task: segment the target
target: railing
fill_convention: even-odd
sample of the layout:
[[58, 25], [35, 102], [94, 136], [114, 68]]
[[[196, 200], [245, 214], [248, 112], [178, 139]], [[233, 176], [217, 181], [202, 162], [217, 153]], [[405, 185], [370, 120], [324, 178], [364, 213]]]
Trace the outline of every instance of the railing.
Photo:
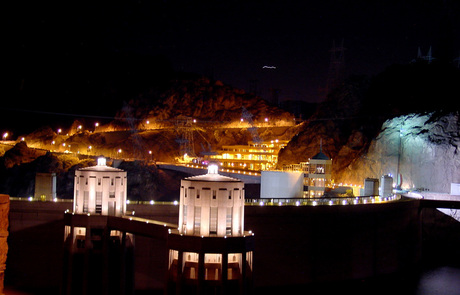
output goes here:
[[10, 197], [10, 201], [28, 201], [33, 202], [31, 201], [48, 202], [61, 202], [72, 203], [73, 201], [73, 199], [69, 199], [55, 198], [51, 200], [43, 200], [39, 198], [29, 197]]
[[402, 199], [400, 195], [392, 195], [387, 197], [373, 196], [347, 197], [325, 198], [271, 198], [249, 199], [245, 199], [245, 205], [248, 206], [311, 206], [330, 205], [328, 206], [337, 205], [348, 205], [367, 204], [384, 203], [398, 200]]
[[[325, 198], [269, 198], [249, 199], [245, 199], [245, 205], [248, 206], [317, 206], [326, 205], [330, 206], [335, 205], [346, 205], [369, 204], [374, 204], [385, 203], [400, 200], [402, 195], [392, 195], [387, 197], [373, 196], [347, 197]], [[127, 200], [127, 204], [136, 205], [172, 205], [176, 206], [179, 205], [179, 201], [152, 201], [154, 200], [146, 201]], [[43, 201], [39, 199], [11, 197], [10, 200], [15, 201], [28, 201], [51, 202], [73, 202], [73, 199], [58, 199]]]

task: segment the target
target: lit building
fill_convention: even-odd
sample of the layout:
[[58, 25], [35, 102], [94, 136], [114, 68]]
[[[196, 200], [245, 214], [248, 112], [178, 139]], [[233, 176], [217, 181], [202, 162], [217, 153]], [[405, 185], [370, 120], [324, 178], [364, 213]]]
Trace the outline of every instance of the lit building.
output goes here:
[[237, 294], [246, 293], [252, 284], [252, 258], [254, 246], [253, 233], [244, 231], [244, 183], [238, 179], [219, 175], [217, 165], [210, 164], [206, 175], [202, 175], [185, 178], [181, 181], [180, 196], [179, 225], [177, 231], [172, 231], [168, 238], [169, 259], [168, 268], [168, 293], [175, 294], [187, 294], [191, 292], [201, 294], [219, 292]]
[[133, 262], [134, 236], [126, 231], [116, 230], [109, 225], [110, 217], [122, 217], [126, 211], [126, 201], [127, 173], [123, 170], [107, 166], [105, 158], [99, 158], [97, 166], [78, 169], [75, 173], [73, 213], [64, 215], [64, 263], [63, 286], [62, 294], [132, 294], [134, 289], [134, 266]]
[[247, 145], [236, 145], [222, 146], [222, 149], [218, 151], [217, 155], [211, 155], [207, 156], [209, 160], [219, 161], [222, 168], [231, 169], [251, 170], [254, 171], [269, 170], [276, 167], [278, 160], [278, 154], [281, 148], [287, 145], [288, 141], [284, 140], [273, 140], [269, 141], [265, 141], [260, 143], [251, 142]]
[[127, 190], [127, 173], [123, 170], [107, 166], [106, 159], [102, 157], [98, 159], [98, 165], [79, 169], [75, 173], [73, 212], [77, 214], [94, 214], [118, 216], [124, 215], [126, 210]]
[[296, 172], [300, 171], [304, 173], [303, 186], [303, 198], [317, 198], [322, 197], [325, 193], [326, 189], [332, 187], [331, 171], [332, 167], [332, 160], [328, 157], [321, 151], [306, 162], [302, 162], [298, 164], [292, 164], [283, 166], [283, 171], [288, 172]]
[[331, 186], [331, 176], [332, 160], [328, 157], [321, 151], [309, 160], [308, 170], [306, 173], [304, 181], [304, 197], [311, 198], [315, 198], [323, 196], [326, 190], [326, 188]]

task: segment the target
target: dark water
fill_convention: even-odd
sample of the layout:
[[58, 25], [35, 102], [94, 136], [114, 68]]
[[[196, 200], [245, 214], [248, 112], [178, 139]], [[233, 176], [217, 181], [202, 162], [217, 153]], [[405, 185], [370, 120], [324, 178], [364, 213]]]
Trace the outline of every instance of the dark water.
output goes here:
[[416, 287], [415, 294], [420, 295], [437, 294], [444, 295], [460, 295], [460, 268], [447, 266], [444, 266], [426, 270], [422, 273]]
[[284, 286], [265, 288], [257, 288], [254, 292], [255, 295], [270, 294], [291, 294], [334, 295], [345, 294], [362, 295], [367, 294], [372, 295], [376, 294], [387, 295], [460, 295], [460, 267], [446, 266], [436, 266], [417, 271], [406, 273], [365, 280], [341, 282], [319, 284], [295, 286]]

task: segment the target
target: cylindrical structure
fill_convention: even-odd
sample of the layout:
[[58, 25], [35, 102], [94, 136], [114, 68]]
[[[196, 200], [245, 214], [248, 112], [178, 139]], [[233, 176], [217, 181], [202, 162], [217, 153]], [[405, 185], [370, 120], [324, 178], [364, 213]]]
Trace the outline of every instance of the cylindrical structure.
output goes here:
[[127, 173], [123, 170], [107, 166], [104, 158], [98, 158], [98, 165], [85, 168], [78, 169], [75, 173], [74, 197], [73, 212], [77, 214], [84, 214], [84, 213], [120, 216], [124, 215], [126, 210], [127, 190]]
[[252, 285], [252, 261], [254, 245], [254, 238], [252, 232], [244, 232], [244, 182], [238, 179], [224, 176], [217, 174], [217, 165], [209, 165], [208, 174], [185, 178], [181, 182], [180, 194], [179, 225], [178, 231], [171, 231], [168, 239], [169, 257], [167, 294], [247, 294]]
[[366, 178], [364, 181], [364, 191], [363, 196], [375, 196], [379, 195], [379, 180], [375, 178]]
[[190, 235], [207, 236], [216, 236], [220, 237], [229, 236], [241, 236], [244, 230], [244, 183], [238, 179], [220, 175], [216, 172], [211, 172], [207, 174], [185, 178], [181, 181], [180, 196], [179, 225], [180, 234]]

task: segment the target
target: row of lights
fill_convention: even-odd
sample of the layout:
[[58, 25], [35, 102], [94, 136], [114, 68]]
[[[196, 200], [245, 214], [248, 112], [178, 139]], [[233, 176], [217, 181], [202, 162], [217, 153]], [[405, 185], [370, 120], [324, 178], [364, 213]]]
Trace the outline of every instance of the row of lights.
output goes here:
[[[220, 171], [222, 172], [235, 173], [241, 174], [241, 171], [237, 170], [236, 171], [232, 169], [233, 170], [227, 169], [223, 169], [223, 167]], [[206, 167], [199, 165], [194, 165], [186, 164], [186, 167], [201, 169], [206, 169]], [[259, 176], [256, 172], [249, 172], [243, 171], [242, 174], [246, 174], [250, 175]]]
[[[309, 205], [308, 202], [303, 202], [303, 205], [317, 206], [320, 205], [330, 205], [328, 206], [337, 205], [353, 205], [360, 204], [359, 198], [354, 198], [351, 202], [350, 198], [339, 200], [327, 200], [329, 201], [324, 200], [323, 202], [313, 201]], [[380, 196], [374, 197], [367, 197], [362, 199], [361, 204], [374, 203], [382, 203], [397, 200], [396, 194], [391, 196], [381, 198]], [[279, 205], [277, 206], [289, 205], [289, 202], [284, 202], [280, 201], [276, 204], [272, 204], [269, 202], [259, 201], [258, 205], [261, 206], [270, 205], [268, 206]], [[301, 201], [297, 201], [293, 204], [296, 206], [302, 205]]]

